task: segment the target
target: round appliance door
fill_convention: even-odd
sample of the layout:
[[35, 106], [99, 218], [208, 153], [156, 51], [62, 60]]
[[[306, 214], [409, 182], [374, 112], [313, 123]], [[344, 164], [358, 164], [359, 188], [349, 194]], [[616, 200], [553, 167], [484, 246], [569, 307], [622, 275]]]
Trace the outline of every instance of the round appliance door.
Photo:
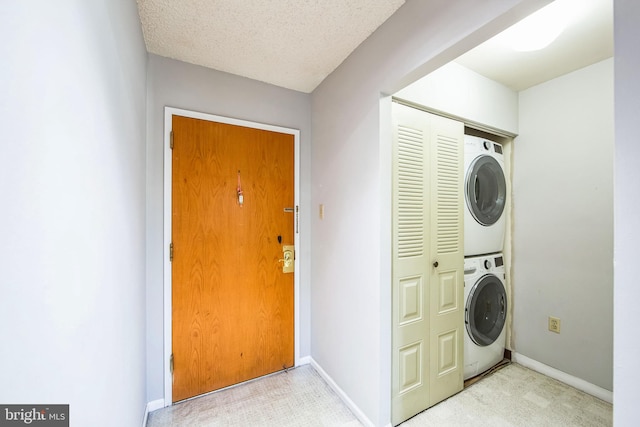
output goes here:
[[478, 223], [484, 226], [488, 226], [492, 225], [499, 220], [504, 210], [506, 197], [506, 183], [503, 170], [497, 160], [491, 156], [483, 155], [475, 159], [470, 166], [467, 175], [465, 192], [467, 205], [472, 215]]
[[496, 276], [492, 274], [488, 274], [479, 279], [470, 291], [465, 309], [465, 320], [467, 331], [473, 342], [480, 346], [487, 346], [492, 344], [500, 335], [505, 325], [507, 305], [507, 300], [505, 288], [501, 280]]

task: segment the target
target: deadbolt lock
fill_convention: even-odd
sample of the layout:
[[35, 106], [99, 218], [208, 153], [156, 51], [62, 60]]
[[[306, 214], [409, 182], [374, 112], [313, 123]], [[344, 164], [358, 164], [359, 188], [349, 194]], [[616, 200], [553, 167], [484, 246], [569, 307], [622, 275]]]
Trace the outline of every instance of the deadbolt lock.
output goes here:
[[283, 273], [294, 273], [294, 266], [295, 254], [293, 245], [285, 245], [282, 247], [283, 253], [283, 258], [278, 261], [282, 263], [282, 269]]

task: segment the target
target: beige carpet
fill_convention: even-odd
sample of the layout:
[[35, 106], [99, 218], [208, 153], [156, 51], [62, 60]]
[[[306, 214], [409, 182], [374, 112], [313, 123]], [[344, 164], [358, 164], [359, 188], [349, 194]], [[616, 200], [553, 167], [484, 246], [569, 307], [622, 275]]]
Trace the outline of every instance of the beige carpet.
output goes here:
[[[612, 426], [612, 406], [609, 404], [557, 381], [516, 364], [511, 364], [480, 380], [456, 395], [406, 421], [401, 427], [429, 426], [448, 427], [462, 426], [521, 427], [567, 427]], [[295, 369], [177, 404], [151, 413], [147, 425], [151, 427], [186, 426], [194, 427], [215, 426], [333, 427], [356, 427], [361, 425], [356, 418], [309, 364]]]
[[402, 427], [431, 426], [526, 427], [547, 427], [558, 426], [567, 427], [612, 426], [612, 405], [562, 383], [516, 364], [510, 364], [470, 386], [460, 393], [423, 412], [402, 424]]
[[225, 427], [229, 426], [256, 427], [327, 427], [331, 426], [350, 427], [362, 426], [356, 418], [318, 374], [311, 365], [305, 365], [298, 368], [269, 376], [218, 392], [209, 394], [152, 412], [149, 416], [147, 427]]

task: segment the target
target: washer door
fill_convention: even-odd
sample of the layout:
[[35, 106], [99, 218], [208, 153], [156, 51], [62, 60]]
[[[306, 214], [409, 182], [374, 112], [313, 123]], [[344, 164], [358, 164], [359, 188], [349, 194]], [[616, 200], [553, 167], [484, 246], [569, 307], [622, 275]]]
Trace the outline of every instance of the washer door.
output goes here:
[[502, 281], [496, 276], [492, 274], [487, 274], [478, 280], [471, 290], [466, 303], [465, 312], [465, 320], [467, 331], [473, 342], [480, 346], [487, 346], [492, 344], [500, 335], [504, 327], [506, 319], [507, 301], [506, 292]]
[[484, 226], [490, 226], [500, 219], [505, 206], [506, 194], [506, 183], [503, 170], [497, 160], [491, 156], [483, 155], [475, 159], [471, 164], [467, 173], [465, 193], [467, 205], [472, 215], [478, 223]]

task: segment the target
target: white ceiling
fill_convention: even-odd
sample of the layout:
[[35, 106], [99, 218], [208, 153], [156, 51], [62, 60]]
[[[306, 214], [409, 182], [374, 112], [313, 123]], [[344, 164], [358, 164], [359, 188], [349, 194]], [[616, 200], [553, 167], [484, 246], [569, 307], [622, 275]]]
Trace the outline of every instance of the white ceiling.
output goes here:
[[[361, 43], [400, 7], [406, 0], [137, 0], [147, 50], [151, 53], [227, 72], [295, 90], [310, 93]], [[455, 60], [460, 64], [518, 91], [613, 56], [613, 0], [555, 0], [572, 3], [573, 20], [556, 41], [543, 50], [534, 52], [515, 52], [493, 39]]]
[[173, 0], [137, 0], [147, 50], [151, 53], [223, 71], [307, 93], [311, 92], [360, 44], [403, 4], [405, 0]]
[[530, 52], [517, 52], [508, 47], [500, 39], [499, 35], [458, 58], [456, 62], [488, 78], [501, 83], [515, 91], [520, 91], [554, 78], [568, 73], [613, 56], [613, 0], [556, 0], [556, 3], [565, 3], [571, 13], [568, 25], [555, 41], [542, 50]]

